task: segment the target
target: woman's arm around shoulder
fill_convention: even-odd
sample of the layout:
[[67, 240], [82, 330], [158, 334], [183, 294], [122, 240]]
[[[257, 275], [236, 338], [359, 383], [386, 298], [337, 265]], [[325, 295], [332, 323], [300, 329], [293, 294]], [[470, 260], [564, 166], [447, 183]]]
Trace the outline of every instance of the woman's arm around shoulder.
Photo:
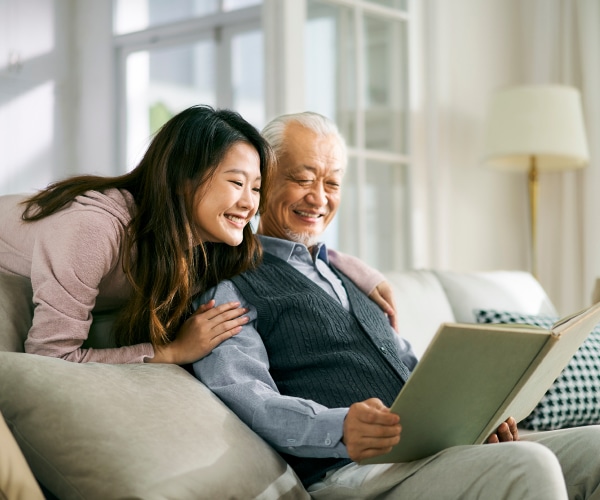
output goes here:
[[360, 289], [380, 307], [388, 316], [391, 325], [397, 332], [396, 309], [392, 287], [381, 272], [369, 266], [361, 260], [356, 257], [330, 249], [328, 249], [328, 259], [333, 265], [349, 277], [359, 289]]

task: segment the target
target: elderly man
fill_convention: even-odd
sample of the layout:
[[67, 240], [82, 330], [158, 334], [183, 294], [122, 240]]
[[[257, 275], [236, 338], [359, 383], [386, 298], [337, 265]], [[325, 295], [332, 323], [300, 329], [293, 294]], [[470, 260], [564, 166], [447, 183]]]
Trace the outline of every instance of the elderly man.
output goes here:
[[202, 297], [200, 303], [215, 297], [217, 304], [236, 300], [249, 310], [249, 320], [240, 333], [219, 345], [211, 354], [194, 364], [194, 373], [226, 403], [240, 418], [275, 448], [293, 468], [313, 498], [515, 498], [568, 498], [600, 497], [600, 426], [532, 435], [529, 441], [519, 441], [514, 418], [502, 424], [488, 442], [497, 444], [453, 447], [428, 458], [407, 463], [358, 466], [357, 461], [388, 452], [401, 438], [401, 420], [387, 409], [417, 363], [409, 344], [393, 331], [382, 311], [328, 260], [327, 250], [318, 239], [334, 217], [339, 204], [346, 161], [345, 144], [333, 123], [314, 112], [280, 116], [262, 130], [278, 156], [278, 170], [266, 212], [261, 218], [258, 231], [265, 252], [260, 268], [223, 282]]

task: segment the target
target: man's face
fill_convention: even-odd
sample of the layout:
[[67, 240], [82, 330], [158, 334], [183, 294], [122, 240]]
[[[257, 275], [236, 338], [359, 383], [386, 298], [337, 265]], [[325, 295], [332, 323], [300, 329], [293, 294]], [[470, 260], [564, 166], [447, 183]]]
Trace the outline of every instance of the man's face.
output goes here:
[[278, 159], [278, 166], [268, 204], [260, 219], [259, 232], [265, 235], [286, 239], [305, 244], [309, 248], [319, 241], [320, 237], [337, 212], [341, 195], [341, 184], [345, 166], [342, 149], [336, 137], [332, 135], [321, 137], [297, 123], [293, 122], [287, 125], [284, 135], [284, 152]]

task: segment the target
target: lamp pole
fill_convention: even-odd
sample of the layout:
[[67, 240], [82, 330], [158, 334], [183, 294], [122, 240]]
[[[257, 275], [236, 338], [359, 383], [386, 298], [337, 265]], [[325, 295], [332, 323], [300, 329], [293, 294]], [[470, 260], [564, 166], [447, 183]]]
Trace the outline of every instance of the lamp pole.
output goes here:
[[530, 214], [531, 247], [531, 263], [533, 276], [537, 279], [537, 216], [538, 188], [538, 169], [535, 155], [530, 155], [530, 165], [528, 175], [528, 188], [529, 192]]

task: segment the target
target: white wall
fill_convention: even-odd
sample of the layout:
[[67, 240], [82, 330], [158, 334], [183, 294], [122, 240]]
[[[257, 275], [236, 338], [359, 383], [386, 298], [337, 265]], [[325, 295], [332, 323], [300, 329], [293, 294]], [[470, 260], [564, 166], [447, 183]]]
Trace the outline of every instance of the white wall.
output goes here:
[[428, 220], [431, 228], [429, 236], [429, 260], [418, 265], [457, 270], [529, 269], [529, 234], [526, 180], [524, 175], [503, 173], [483, 169], [480, 165], [487, 101], [492, 92], [499, 87], [520, 82], [522, 74], [519, 33], [519, 0], [456, 0], [449, 2], [442, 0], [426, 0], [423, 17], [428, 29], [422, 31], [426, 38], [424, 54], [431, 62], [421, 69], [425, 78], [433, 79], [423, 96], [425, 113], [415, 139], [419, 162], [415, 169], [427, 171]]

